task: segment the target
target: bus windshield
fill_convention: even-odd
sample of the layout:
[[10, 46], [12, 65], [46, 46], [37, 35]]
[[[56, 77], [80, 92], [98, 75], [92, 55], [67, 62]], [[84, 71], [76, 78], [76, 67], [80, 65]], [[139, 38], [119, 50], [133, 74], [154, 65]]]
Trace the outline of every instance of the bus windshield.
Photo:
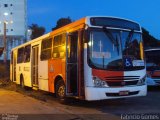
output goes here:
[[146, 58], [146, 68], [148, 71], [159, 70], [160, 70], [160, 50], [153, 50], [151, 51], [147, 51], [145, 52]]
[[106, 30], [108, 31], [101, 29], [92, 29], [94, 30], [90, 30], [90, 40], [88, 44], [89, 52], [89, 64], [90, 66], [98, 69], [113, 70], [133, 70], [144, 69], [144, 62], [143, 57], [141, 53], [143, 53], [140, 51], [143, 51], [141, 47], [142, 41], [141, 33], [137, 33], [132, 31], [128, 31], [112, 30]]

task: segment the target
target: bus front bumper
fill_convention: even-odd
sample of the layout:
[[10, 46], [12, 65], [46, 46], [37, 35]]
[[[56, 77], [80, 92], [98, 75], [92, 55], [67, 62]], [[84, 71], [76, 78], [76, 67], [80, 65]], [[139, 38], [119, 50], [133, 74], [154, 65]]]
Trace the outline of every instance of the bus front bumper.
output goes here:
[[116, 87], [104, 88], [90, 87], [86, 87], [85, 90], [85, 99], [89, 101], [98, 100], [112, 99], [121, 98], [131, 97], [140, 96], [146, 96], [147, 92], [147, 85], [143, 85], [141, 86], [125, 87]]

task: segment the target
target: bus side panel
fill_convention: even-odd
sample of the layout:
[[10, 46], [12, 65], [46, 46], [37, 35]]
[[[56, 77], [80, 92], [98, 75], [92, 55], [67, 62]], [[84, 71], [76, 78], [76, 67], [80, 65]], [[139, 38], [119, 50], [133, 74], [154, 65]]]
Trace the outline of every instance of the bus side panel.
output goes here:
[[46, 60], [44, 61], [39, 61], [38, 66], [38, 86], [40, 90], [48, 91], [48, 61]]
[[21, 64], [17, 64], [16, 67], [16, 83], [19, 84], [20, 84], [20, 76], [22, 72], [22, 64], [21, 66], [22, 62]]
[[23, 68], [22, 66], [23, 72], [22, 73], [24, 80], [24, 82], [25, 86], [32, 87], [31, 80], [31, 62], [27, 62], [29, 63], [23, 63]]
[[65, 68], [66, 64], [65, 63], [65, 59], [61, 59], [60, 58], [56, 59], [52, 59], [48, 61], [48, 71], [49, 81], [48, 85], [49, 87], [49, 91], [53, 93], [55, 92], [55, 88], [54, 85], [55, 87], [54, 83], [57, 76], [61, 76], [64, 81], [65, 81], [65, 74], [66, 76], [65, 72]]
[[30, 87], [31, 87], [31, 78], [30, 77], [31, 75], [30, 62], [28, 63], [23, 63], [17, 64], [17, 70], [18, 68], [17, 72], [17, 76], [16, 81], [17, 79], [17, 84], [20, 84], [20, 80], [21, 78], [20, 77], [22, 76], [24, 81], [24, 85]]

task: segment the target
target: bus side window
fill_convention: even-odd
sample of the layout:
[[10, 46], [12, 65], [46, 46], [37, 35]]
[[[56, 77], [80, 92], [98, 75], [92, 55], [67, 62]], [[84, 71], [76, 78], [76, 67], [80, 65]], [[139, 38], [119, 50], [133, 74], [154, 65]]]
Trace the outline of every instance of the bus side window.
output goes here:
[[17, 63], [22, 63], [24, 59], [23, 60], [24, 56], [24, 48], [23, 47], [18, 49], [18, 53], [17, 57], [18, 59], [17, 58]]
[[45, 60], [47, 60], [51, 58], [51, 54], [52, 44], [52, 38], [48, 39], [42, 40], [41, 53], [41, 57], [40, 57], [42, 61]]
[[64, 58], [65, 54], [65, 47], [66, 35], [64, 34], [62, 34], [54, 37], [53, 48], [53, 58]]
[[31, 45], [27, 45], [26, 47], [25, 45], [24, 52], [24, 62], [27, 63], [25, 62], [30, 62], [30, 55], [31, 49]]

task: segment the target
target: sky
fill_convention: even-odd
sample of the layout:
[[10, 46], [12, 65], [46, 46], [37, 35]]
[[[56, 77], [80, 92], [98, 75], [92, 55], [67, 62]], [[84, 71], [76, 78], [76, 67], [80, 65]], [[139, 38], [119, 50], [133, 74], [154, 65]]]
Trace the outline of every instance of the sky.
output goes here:
[[50, 32], [52, 27], [55, 27], [56, 23], [59, 18], [70, 17], [73, 21], [77, 20], [86, 16], [91, 16], [96, 15], [101, 16], [113, 16], [117, 17], [126, 18], [137, 22], [143, 27], [147, 29], [150, 33], [152, 35], [156, 38], [160, 39], [160, 0], [28, 0], [28, 6], [27, 4], [28, 12], [27, 10], [28, 20], [28, 25], [35, 24], [37, 24], [46, 28], [46, 32]]

